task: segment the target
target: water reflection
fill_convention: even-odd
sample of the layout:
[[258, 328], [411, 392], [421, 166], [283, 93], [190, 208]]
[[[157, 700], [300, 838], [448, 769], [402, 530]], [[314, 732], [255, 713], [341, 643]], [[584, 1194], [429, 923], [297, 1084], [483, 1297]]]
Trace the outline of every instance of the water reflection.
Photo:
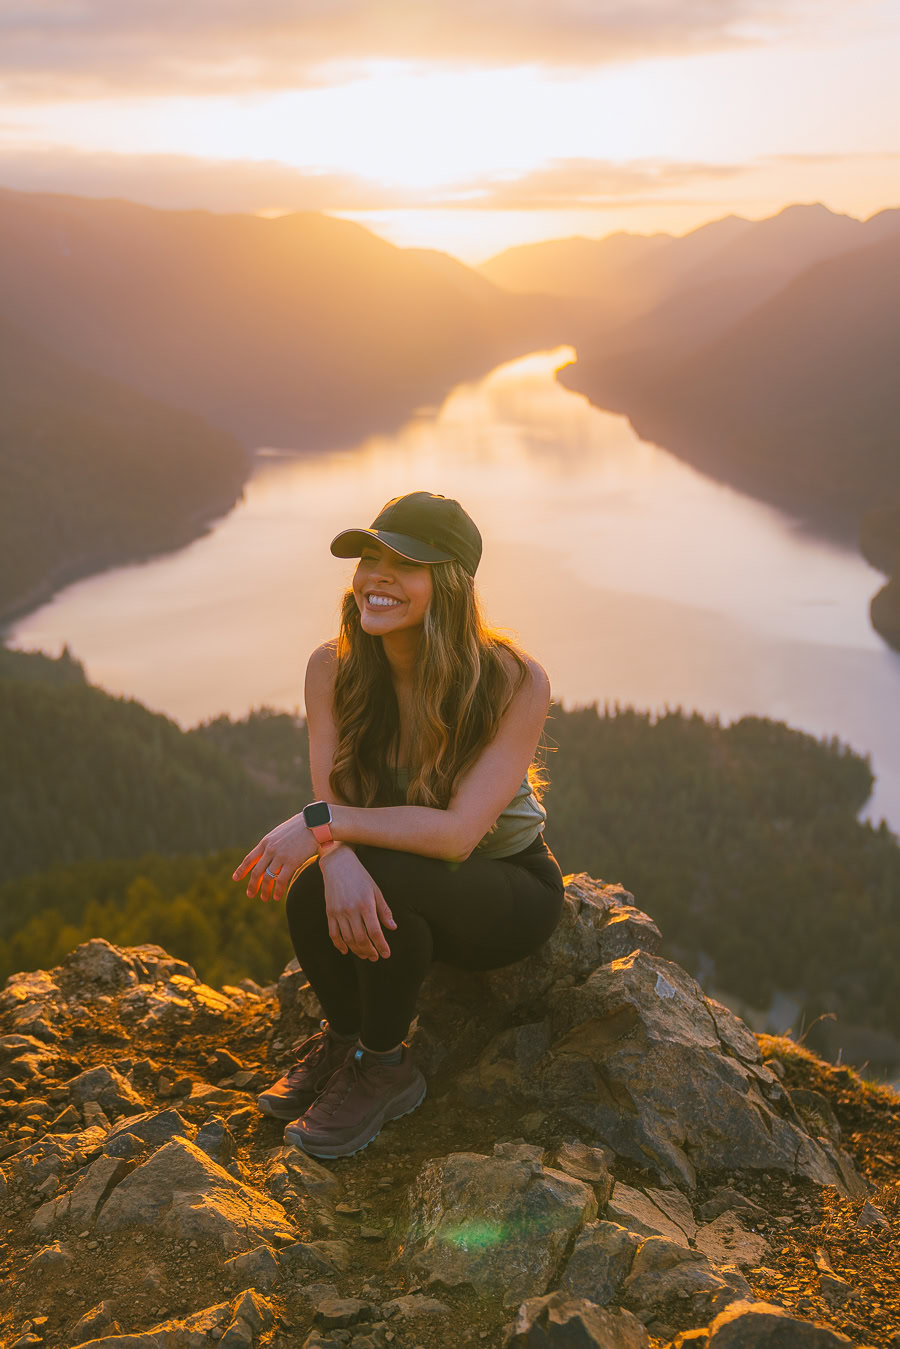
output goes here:
[[57, 652], [67, 640], [93, 681], [171, 715], [184, 726], [224, 711], [238, 717], [259, 704], [303, 711], [303, 674], [310, 649], [336, 631], [340, 595], [355, 565], [332, 557], [327, 545], [340, 528], [368, 524], [389, 497], [421, 488], [459, 498], [480, 526], [486, 545], [477, 578], [490, 620], [513, 630], [546, 667], [563, 705], [592, 701], [717, 712], [725, 722], [747, 713], [771, 716], [818, 735], [836, 735], [870, 756], [879, 781], [866, 814], [900, 832], [900, 656], [888, 650], [868, 625], [868, 602], [883, 579], [855, 553], [815, 538], [786, 516], [700, 474], [660, 448], [638, 439], [625, 418], [601, 412], [554, 381], [553, 371], [574, 356], [570, 347], [510, 362], [479, 381], [458, 386], [440, 408], [421, 408], [396, 435], [371, 437], [353, 449], [306, 456], [275, 449], [262, 453], [241, 503], [206, 536], [170, 557], [106, 573], [71, 587], [13, 629], [12, 644]]

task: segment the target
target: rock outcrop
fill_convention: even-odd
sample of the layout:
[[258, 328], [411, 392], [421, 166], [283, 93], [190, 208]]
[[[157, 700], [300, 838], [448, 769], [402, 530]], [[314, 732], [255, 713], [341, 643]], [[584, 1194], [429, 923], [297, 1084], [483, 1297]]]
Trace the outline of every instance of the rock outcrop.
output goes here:
[[[120, 950], [99, 939], [80, 946], [56, 969], [14, 975], [0, 996], [0, 1204], [7, 1232], [0, 1325], [3, 1344], [148, 1349], [254, 1346], [455, 1346], [473, 1337], [490, 1345], [737, 1346], [846, 1343], [837, 1330], [756, 1298], [749, 1280], [772, 1256], [782, 1220], [757, 1197], [772, 1180], [860, 1208], [859, 1226], [881, 1240], [886, 1217], [865, 1200], [872, 1190], [842, 1146], [839, 1123], [823, 1097], [791, 1091], [767, 1065], [749, 1029], [660, 951], [661, 933], [624, 890], [581, 875], [569, 878], [563, 921], [542, 952], [514, 967], [481, 976], [435, 968], [423, 991], [413, 1044], [430, 1073], [429, 1096], [416, 1116], [389, 1126], [364, 1154], [326, 1165], [281, 1142], [281, 1126], [255, 1109], [255, 1093], [289, 1061], [291, 1043], [313, 1031], [320, 1011], [301, 971], [289, 967], [277, 987], [208, 988], [187, 964], [152, 945]], [[820, 1279], [843, 1282], [823, 1252]]]

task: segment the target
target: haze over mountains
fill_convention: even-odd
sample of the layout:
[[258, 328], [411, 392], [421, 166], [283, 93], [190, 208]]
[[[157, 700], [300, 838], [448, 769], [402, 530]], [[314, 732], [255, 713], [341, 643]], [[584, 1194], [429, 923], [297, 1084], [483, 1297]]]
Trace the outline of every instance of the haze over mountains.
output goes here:
[[[900, 545], [892, 542], [900, 505], [898, 357], [900, 353], [900, 209], [883, 210], [862, 223], [818, 205], [793, 205], [764, 221], [725, 216], [682, 237], [615, 234], [601, 240], [556, 240], [506, 251], [475, 270], [435, 250], [397, 248], [357, 224], [308, 212], [272, 219], [197, 211], [165, 211], [121, 201], [0, 190], [0, 299], [4, 316], [40, 348], [6, 330], [7, 388], [22, 380], [21, 361], [32, 371], [16, 404], [16, 423], [0, 422], [0, 462], [7, 466], [9, 529], [0, 550], [8, 582], [0, 599], [1, 613], [37, 594], [42, 579], [82, 574], [130, 555], [126, 528], [114, 545], [89, 508], [67, 514], [57, 508], [78, 482], [95, 483], [111, 517], [130, 518], [121, 503], [157, 503], [133, 534], [138, 556], [157, 546], [170, 548], [189, 517], [200, 522], [203, 505], [158, 490], [168, 474], [185, 472], [203, 497], [193, 466], [208, 465], [207, 518], [233, 501], [251, 464], [230, 435], [250, 450], [265, 445], [300, 451], [331, 449], [398, 426], [417, 406], [438, 402], [463, 378], [479, 376], [503, 360], [565, 342], [577, 346], [578, 361], [560, 371], [560, 381], [600, 407], [627, 415], [637, 431], [715, 477], [798, 513], [844, 540], [863, 537], [867, 557], [883, 571], [900, 571]], [[882, 590], [872, 611], [879, 632], [900, 647], [897, 583]], [[183, 421], [174, 437], [166, 429], [177, 407], [219, 429]], [[87, 405], [104, 424], [96, 439], [82, 434]], [[44, 492], [49, 508], [35, 518], [34, 503]], [[118, 382], [103, 393], [100, 376]]]
[[419, 404], [438, 401], [455, 383], [516, 355], [570, 338], [577, 304], [507, 294], [445, 254], [397, 248], [355, 223], [307, 212], [275, 218], [154, 209], [129, 202], [3, 191], [0, 195], [0, 293], [6, 313], [54, 348], [151, 395], [197, 413], [252, 447], [330, 448], [397, 425]]

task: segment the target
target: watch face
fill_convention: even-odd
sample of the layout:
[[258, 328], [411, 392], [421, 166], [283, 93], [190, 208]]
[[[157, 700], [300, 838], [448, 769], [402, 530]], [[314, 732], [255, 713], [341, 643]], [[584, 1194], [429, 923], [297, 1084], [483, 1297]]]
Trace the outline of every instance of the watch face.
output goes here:
[[306, 825], [311, 829], [329, 823], [331, 816], [330, 805], [326, 802], [319, 801], [311, 803], [305, 807], [303, 812]]

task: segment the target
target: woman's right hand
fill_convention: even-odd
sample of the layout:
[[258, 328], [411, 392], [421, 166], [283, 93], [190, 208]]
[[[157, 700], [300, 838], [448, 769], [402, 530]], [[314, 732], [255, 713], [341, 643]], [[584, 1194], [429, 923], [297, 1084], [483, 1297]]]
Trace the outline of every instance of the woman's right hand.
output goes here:
[[329, 934], [334, 945], [344, 955], [350, 950], [359, 957], [372, 961], [390, 956], [390, 949], [381, 926], [395, 928], [396, 924], [380, 889], [350, 847], [340, 847], [319, 860], [324, 882]]

